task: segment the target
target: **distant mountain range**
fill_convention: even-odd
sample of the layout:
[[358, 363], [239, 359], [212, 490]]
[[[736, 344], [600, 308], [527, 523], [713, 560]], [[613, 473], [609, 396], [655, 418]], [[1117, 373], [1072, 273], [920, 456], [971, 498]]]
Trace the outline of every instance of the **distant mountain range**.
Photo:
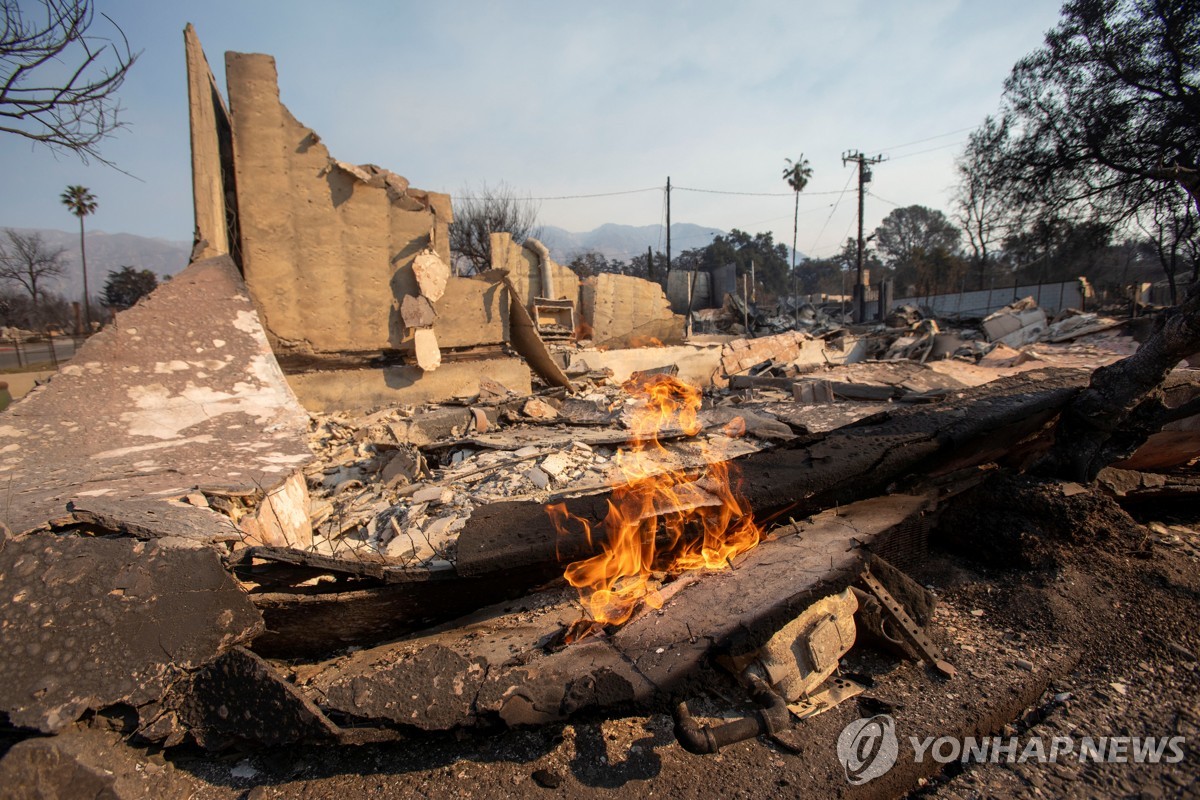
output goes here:
[[[645, 254], [648, 248], [666, 252], [665, 225], [636, 226], [607, 223], [587, 232], [579, 233], [552, 226], [542, 226], [539, 240], [548, 247], [554, 260], [565, 263], [581, 253], [596, 252], [610, 259], [629, 260], [635, 256]], [[726, 234], [723, 230], [685, 223], [675, 223], [671, 225], [672, 255], [677, 255], [685, 250], [704, 247], [709, 244], [714, 236]]]
[[[160, 277], [177, 274], [188, 264], [192, 243], [120, 233], [88, 231], [86, 237], [90, 289], [94, 296], [101, 293], [109, 272], [128, 266], [152, 271]], [[543, 226], [539, 238], [550, 250], [552, 257], [560, 263], [566, 263], [577, 255], [588, 252], [598, 252], [607, 258], [627, 261], [646, 252], [647, 248], [666, 252], [665, 226], [659, 225], [636, 226], [607, 223], [587, 232], [573, 232], [554, 226]], [[50, 248], [62, 248], [65, 274], [57, 286], [47, 287], [71, 299], [82, 296], [82, 280], [79, 263], [79, 238], [77, 232], [48, 229], [13, 228], [23, 234], [37, 233]], [[685, 250], [704, 247], [717, 235], [725, 235], [723, 230], [686, 223], [671, 224], [672, 254], [677, 255]], [[0, 225], [0, 244], [5, 243], [3, 229]]]
[[[88, 231], [85, 236], [88, 266], [89, 289], [93, 296], [101, 294], [109, 272], [118, 270], [124, 266], [132, 266], [139, 270], [148, 269], [159, 277], [177, 274], [187, 265], [192, 247], [191, 243], [152, 238], [122, 233], [111, 234], [101, 231]], [[62, 248], [65, 273], [56, 286], [48, 287], [70, 299], [82, 297], [82, 281], [78, 232], [44, 229], [13, 228], [21, 234], [38, 234], [47, 246], [55, 249]], [[0, 228], [0, 244], [7, 247], [6, 228]]]

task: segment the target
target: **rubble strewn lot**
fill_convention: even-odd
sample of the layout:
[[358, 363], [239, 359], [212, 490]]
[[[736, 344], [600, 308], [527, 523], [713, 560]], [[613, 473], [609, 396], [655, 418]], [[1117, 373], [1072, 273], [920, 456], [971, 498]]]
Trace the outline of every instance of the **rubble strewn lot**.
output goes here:
[[[37, 676], [28, 666], [40, 658], [57, 678], [41, 690], [10, 684], [5, 713], [11, 729], [53, 731], [56, 739], [16, 741], [0, 768], [16, 782], [183, 796], [236, 797], [253, 784], [255, 796], [330, 795], [375, 786], [447, 797], [464, 790], [498, 797], [530, 786], [640, 793], [644, 781], [685, 791], [770, 763], [773, 791], [842, 789], [844, 776], [831, 748], [842, 725], [875, 708], [889, 709], [911, 734], [1035, 733], [1114, 723], [1113, 690], [1153, 684], [1178, 706], [1129, 710], [1147, 725], [1195, 726], [1183, 687], [1196, 680], [1195, 632], [1140, 609], [1118, 636], [1098, 636], [1092, 614], [1122, 619], [1124, 591], [1156, 592], [1155, 606], [1192, 614], [1199, 547], [1193, 513], [1149, 518], [1138, 493], [1158, 489], [1160, 499], [1190, 496], [1175, 436], [1131, 458], [1156, 461], [1158, 473], [1110, 467], [1096, 488], [1050, 483], [1046, 501], [987, 487], [1045, 445], [1046, 424], [1099, 364], [1116, 362], [1138, 346], [1114, 327], [1061, 343], [1037, 341], [1006, 352], [998, 344], [943, 359], [812, 363], [808, 334], [729, 341], [708, 355], [715, 368], [691, 431], [669, 425], [658, 432], [657, 471], [700, 475], [714, 458], [739, 464], [743, 494], [764, 518], [767, 540], [721, 572], [657, 576], [662, 608], [642, 607], [626, 625], [565, 645], [561, 637], [581, 618], [578, 594], [558, 577], [573, 548], [589, 550], [555, 531], [543, 507], [562, 501], [599, 521], [647, 399], [642, 390], [665, 376], [649, 371], [618, 382], [603, 369], [575, 375], [574, 391], [553, 387], [522, 396], [493, 381], [445, 403], [309, 414], [310, 461], [299, 470], [310, 536], [269, 542], [258, 524], [271, 492], [191, 484], [149, 506], [84, 498], [4, 547], [5, 629], [23, 641], [40, 625], [22, 610], [52, 607], [55, 633], [6, 653], [10, 673]], [[788, 735], [731, 745], [715, 756], [693, 756], [675, 745], [670, 710], [682, 698], [709, 724], [755, 712], [721, 655], [748, 648], [818, 598], [853, 582], [864, 548], [891, 558], [937, 597], [926, 628], [958, 672], [950, 681], [871, 642], [866, 631], [841, 659], [840, 672], [863, 682], [860, 696], [791, 726]], [[900, 765], [871, 790], [884, 796], [914, 788], [954, 798], [1066, 786], [1063, 771], [989, 764], [953, 771], [928, 761]], [[198, 586], [197, 557], [226, 582], [210, 622], [190, 603], [184, 622], [171, 592]], [[155, 653], [87, 646], [98, 632], [171, 630], [177, 645], [154, 633]], [[170, 538], [194, 513], [224, 518], [223, 536]], [[1095, 787], [1130, 780], [1100, 766], [1067, 770]], [[1165, 788], [1190, 785], [1189, 772], [1171, 769], [1138, 777]], [[1186, 370], [1167, 380], [1179, 404], [1197, 391]], [[84, 552], [97, 574], [55, 570]], [[733, 354], [753, 349], [776, 354], [745, 369]], [[115, 546], [129, 566], [116, 569], [96, 557]], [[898, 338], [895, 331], [863, 328], [861, 338]], [[1110, 498], [1115, 496], [1146, 522], [1140, 526]]]
[[[0, 417], [0, 470], [8, 484], [0, 536], [0, 783], [9, 797], [261, 797], [606, 795], [837, 796], [1195, 796], [1198, 686], [1200, 377], [1185, 359], [1200, 349], [1198, 294], [1146, 325], [1104, 314], [1045, 310], [1026, 297], [978, 319], [938, 319], [907, 303], [856, 325], [840, 306], [727, 295], [717, 308], [675, 310], [659, 284], [620, 274], [581, 279], [537, 243], [494, 234], [491, 269], [468, 278], [452, 273], [445, 241], [450, 201], [380, 167], [339, 162], [282, 105], [269, 56], [229, 54], [230, 109], [225, 109], [193, 30], [186, 31], [197, 204], [197, 261], [82, 347], [73, 362]], [[922, 739], [1179, 736], [1179, 756], [1158, 764], [970, 762], [920, 757]], [[313, 284], [342, 292], [315, 315]], [[885, 731], [897, 733], [894, 763], [883, 763]]]

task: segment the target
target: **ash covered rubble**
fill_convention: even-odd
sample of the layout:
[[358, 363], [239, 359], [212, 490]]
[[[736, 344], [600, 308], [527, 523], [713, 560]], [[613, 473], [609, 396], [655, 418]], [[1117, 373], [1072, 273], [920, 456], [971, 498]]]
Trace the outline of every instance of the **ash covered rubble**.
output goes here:
[[[0, 723], [20, 737], [104, 726], [140, 743], [275, 746], [302, 741], [366, 742], [455, 729], [548, 724], [588, 710], [672, 709], [683, 745], [699, 753], [760, 732], [787, 739], [796, 723], [861, 691], [837, 672], [840, 658], [857, 643], [874, 642], [953, 674], [924, 628], [933, 618], [934, 598], [900, 571], [923, 557], [930, 526], [945, 503], [985, 481], [997, 464], [1019, 470], [1053, 447], [1053, 424], [1097, 370], [1139, 350], [1123, 321], [1067, 311], [1052, 319], [1027, 299], [976, 320], [939, 320], [903, 305], [878, 324], [853, 324], [835, 308], [787, 304], [758, 313], [735, 294], [719, 309], [692, 313], [693, 336], [658, 285], [621, 275], [581, 280], [537, 244], [493, 238], [493, 271], [468, 279], [451, 274], [444, 242], [450, 204], [383, 169], [340, 164], [280, 104], [269, 57], [229, 54], [231, 110], [225, 108], [191, 28], [186, 34], [192, 106], [198, 245], [193, 265], [88, 343], [55, 378], [4, 413], [0, 468], [10, 479], [0, 560], [0, 622], [11, 645], [0, 651], [0, 669], [20, 677], [0, 689]], [[659, 518], [722, 505], [735, 523], [756, 525], [755, 544], [700, 572], [643, 564], [648, 583], [619, 624], [581, 624], [581, 592], [564, 580], [564, 569], [609, 552], [613, 504], [632, 479], [625, 459], [643, 431], [649, 389], [675, 382], [696, 387], [690, 410], [659, 425], [638, 479], [672, 475], [669, 494], [632, 517], [657, 543]], [[1185, 468], [1200, 454], [1194, 371], [1170, 373], [1157, 397], [1175, 415], [1134, 452], [1099, 471], [1098, 487], [1129, 504], [1200, 493]], [[682, 700], [714, 685], [745, 690], [764, 707], [732, 728], [699, 726]], [[320, 173], [297, 204], [267, 205], [280, 173]], [[311, 315], [309, 289], [329, 282], [345, 287], [325, 314]], [[270, 240], [281, 224], [307, 229], [304, 242]], [[712, 468], [733, 462], [732, 488], [713, 487]], [[104, 436], [90, 435], [80, 421], [103, 419]], [[378, 272], [354, 276], [364, 251]], [[888, 613], [904, 642], [882, 633]], [[357, 225], [369, 209], [380, 228]], [[1182, 533], [1160, 526], [1162, 542]]]

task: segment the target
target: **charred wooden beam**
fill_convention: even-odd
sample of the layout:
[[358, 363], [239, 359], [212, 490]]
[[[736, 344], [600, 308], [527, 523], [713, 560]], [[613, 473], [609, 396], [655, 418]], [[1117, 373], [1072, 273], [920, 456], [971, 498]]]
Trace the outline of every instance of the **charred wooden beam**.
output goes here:
[[1085, 391], [1065, 410], [1056, 432], [1055, 445], [1038, 467], [1039, 473], [1091, 483], [1103, 467], [1130, 455], [1172, 416], [1173, 409], [1163, 402], [1162, 387], [1169, 373], [1183, 359], [1200, 351], [1200, 283], [1196, 283], [1180, 305], [1167, 311], [1156, 321], [1154, 330], [1133, 355], [1095, 371]]
[[[900, 407], [818, 437], [799, 438], [774, 449], [755, 453], [738, 460], [743, 494], [759, 519], [797, 517], [876, 494], [907, 474], [929, 470], [953, 460], [955, 469], [992, 460], [1022, 439], [1041, 430], [1086, 382], [1088, 373], [1077, 370], [1041, 370], [965, 390], [943, 404]], [[457, 570], [461, 576], [475, 576], [532, 565], [571, 561], [591, 553], [593, 548], [580, 538], [560, 537], [540, 503], [516, 501], [491, 504], [475, 511], [459, 536]], [[607, 511], [608, 493], [567, 499], [567, 511], [591, 524], [594, 532], [600, 530]]]
[[890, 538], [921, 517], [930, 502], [922, 497], [896, 495], [869, 499], [779, 530], [777, 536], [737, 559], [733, 569], [681, 579], [664, 591], [672, 592], [661, 609], [641, 614], [619, 629], [556, 649], [552, 645], [580, 614], [572, 589], [542, 592], [508, 604], [486, 608], [443, 628], [325, 662], [307, 671], [301, 690], [329, 715], [337, 714], [359, 723], [439, 731], [498, 719], [510, 725], [545, 724], [589, 708], [667, 707], [712, 679], [712, 670], [702, 668], [717, 654], [751, 651], [817, 599], [845, 589], [860, 573], [865, 548], [888, 550]]

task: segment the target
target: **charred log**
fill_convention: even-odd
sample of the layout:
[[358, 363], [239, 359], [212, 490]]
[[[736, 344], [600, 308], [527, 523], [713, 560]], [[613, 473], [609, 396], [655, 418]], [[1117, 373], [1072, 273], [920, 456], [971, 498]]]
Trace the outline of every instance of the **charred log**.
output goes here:
[[1165, 423], [1200, 411], [1200, 404], [1194, 401], [1174, 409], [1164, 402], [1162, 388], [1167, 375], [1183, 359], [1200, 351], [1200, 284], [1195, 284], [1182, 304], [1164, 313], [1156, 322], [1155, 329], [1134, 355], [1094, 371], [1090, 385], [1065, 409], [1057, 427], [1054, 446], [1036, 468], [1039, 474], [1091, 483], [1105, 466], [1130, 455]]

